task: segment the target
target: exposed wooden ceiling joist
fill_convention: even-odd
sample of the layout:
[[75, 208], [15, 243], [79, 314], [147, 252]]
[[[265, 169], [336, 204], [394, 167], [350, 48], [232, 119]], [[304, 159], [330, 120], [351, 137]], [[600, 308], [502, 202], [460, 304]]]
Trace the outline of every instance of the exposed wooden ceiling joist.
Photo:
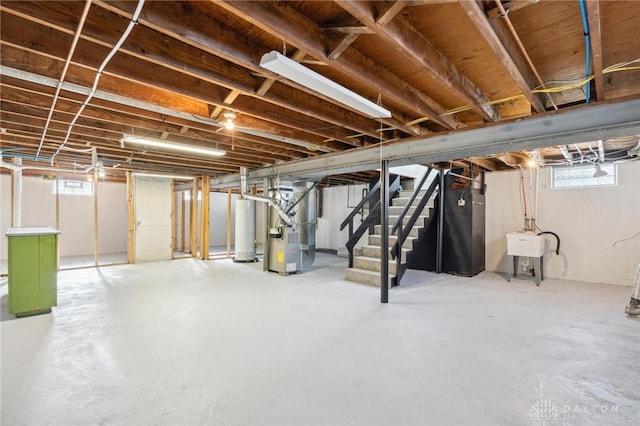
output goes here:
[[[336, 2], [344, 9], [370, 28], [382, 39], [397, 49], [405, 52], [410, 60], [416, 61], [422, 67], [430, 71], [435, 79], [450, 87], [453, 93], [468, 104], [472, 109], [479, 113], [488, 121], [499, 121], [499, 115], [495, 106], [488, 103], [489, 99], [465, 76], [459, 72], [455, 66], [441, 53], [418, 31], [406, 20], [399, 16], [392, 20], [386, 19], [378, 21], [377, 2], [353, 1], [349, 0]], [[386, 16], [383, 11], [382, 17]]]
[[[106, 67], [91, 101], [75, 121], [78, 109], [89, 94], [98, 68], [130, 22], [138, 2], [121, 0], [92, 0], [83, 26], [78, 29], [85, 1], [1, 1], [0, 11], [0, 153], [7, 162], [15, 155], [44, 173], [41, 162], [32, 161], [44, 133], [43, 155], [51, 155], [64, 142], [67, 146], [47, 169], [80, 170], [91, 162], [91, 149], [108, 164], [111, 178], [122, 178], [124, 170], [148, 170], [221, 177], [243, 166], [258, 169], [326, 158], [329, 164], [345, 152], [352, 151], [354, 165], [376, 145], [413, 147], [413, 139], [419, 137], [427, 151], [437, 148], [448, 152], [458, 132], [491, 125], [496, 110], [504, 121], [537, 116], [555, 104], [560, 111], [586, 102], [584, 78], [593, 78], [589, 107], [629, 101], [640, 97], [640, 72], [637, 68], [638, 51], [630, 40], [640, 39], [640, 2], [615, 0], [586, 2], [590, 33], [593, 77], [585, 76], [585, 47], [579, 2], [500, 0], [506, 11], [499, 13], [498, 0], [465, 1], [429, 0], [376, 2], [234, 1], [146, 1], [136, 25]], [[393, 117], [381, 123], [347, 108], [327, 96], [302, 87], [260, 67], [261, 56], [274, 49], [322, 75], [390, 109]], [[123, 133], [157, 137], [165, 141], [218, 147], [227, 151], [227, 156], [211, 159], [120, 145]], [[592, 134], [569, 146], [589, 150], [589, 143], [604, 162], [631, 158], [628, 153], [637, 143], [637, 136]], [[459, 164], [473, 162], [486, 170], [507, 168], [495, 155], [504, 153], [522, 159], [518, 149], [529, 150], [539, 146], [539, 139], [494, 148], [500, 151], [475, 160], [473, 152], [460, 152]], [[540, 151], [555, 164], [573, 160], [564, 158], [559, 139]], [[367, 181], [375, 172], [350, 170], [333, 182]], [[224, 127], [225, 112], [235, 113], [233, 132]], [[59, 82], [66, 57], [72, 59], [64, 82]], [[507, 18], [521, 41], [520, 47], [505, 26]], [[80, 33], [78, 44], [71, 56], [70, 49], [75, 32]], [[62, 90], [56, 106], [51, 108], [58, 84]], [[44, 132], [47, 115], [51, 114], [50, 129]]]
[[[265, 2], [215, 2], [220, 6], [278, 38], [306, 51], [318, 60], [342, 73], [356, 77], [373, 90], [382, 95], [383, 99], [389, 98], [408, 107], [447, 128], [457, 128], [461, 125], [452, 117], [439, 117], [444, 109], [431, 99], [362, 55], [353, 49], [347, 49], [337, 60], [331, 61], [326, 57], [326, 48], [334, 43], [320, 26], [308, 18], [298, 13], [285, 3], [280, 3], [276, 6]], [[383, 120], [387, 125], [407, 130], [406, 126], [400, 126], [393, 120]]]
[[489, 46], [500, 60], [508, 71], [511, 77], [537, 112], [541, 113], [545, 111], [545, 107], [539, 96], [532, 93], [531, 89], [537, 85], [534, 75], [518, 48], [513, 42], [508, 32], [504, 27], [500, 20], [489, 20], [478, 2], [474, 0], [464, 1], [459, 3], [469, 17]]

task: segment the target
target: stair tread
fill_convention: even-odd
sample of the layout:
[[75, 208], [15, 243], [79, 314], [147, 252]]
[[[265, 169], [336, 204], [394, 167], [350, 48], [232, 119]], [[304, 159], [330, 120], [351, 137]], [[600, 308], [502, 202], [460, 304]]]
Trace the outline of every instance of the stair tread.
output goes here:
[[[353, 260], [358, 259], [369, 261], [380, 261], [380, 258], [373, 257], [367, 256], [355, 256]], [[390, 263], [394, 263], [397, 261], [390, 259], [389, 260]]]
[[[373, 271], [364, 269], [356, 268], [348, 268], [347, 270], [364, 274], [365, 275], [376, 276], [380, 276], [381, 273], [378, 271]], [[395, 275], [390, 273], [389, 274], [390, 279], [391, 278], [396, 276]]]
[[[393, 239], [398, 239], [397, 234], [392, 234], [388, 235], [388, 238]], [[413, 236], [408, 236], [405, 238], [410, 239], [416, 239], [419, 237]], [[381, 237], [381, 234], [373, 234], [369, 235], [372, 236]]]
[[[361, 247], [378, 248], [382, 248], [380, 247], [382, 246], [378, 245], [366, 244], [368, 245], [364, 245]], [[412, 251], [411, 249], [407, 248], [402, 248], [403, 251]], [[391, 249], [391, 247], [388, 248]]]

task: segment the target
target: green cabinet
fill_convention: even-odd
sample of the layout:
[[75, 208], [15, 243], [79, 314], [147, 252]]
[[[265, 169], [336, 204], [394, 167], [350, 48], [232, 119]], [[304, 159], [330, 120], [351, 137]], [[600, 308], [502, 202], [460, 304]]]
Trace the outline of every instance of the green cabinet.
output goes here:
[[6, 234], [8, 238], [8, 284], [9, 312], [21, 316], [25, 316], [51, 312], [51, 307], [57, 306], [57, 248], [59, 231], [53, 228], [41, 227], [22, 227], [20, 228], [9, 228]]

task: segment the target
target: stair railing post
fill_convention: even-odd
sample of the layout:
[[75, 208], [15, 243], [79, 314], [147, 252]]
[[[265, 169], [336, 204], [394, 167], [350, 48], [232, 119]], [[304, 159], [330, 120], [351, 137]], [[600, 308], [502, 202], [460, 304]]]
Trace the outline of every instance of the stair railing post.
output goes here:
[[445, 180], [444, 169], [439, 169], [439, 179], [438, 196], [439, 200], [438, 211], [438, 230], [437, 235], [436, 258], [436, 273], [442, 273], [442, 260], [443, 254], [442, 250], [443, 240], [444, 214], [444, 204]]
[[380, 197], [381, 219], [381, 278], [381, 303], [388, 303], [389, 279], [388, 267], [389, 253], [389, 243], [388, 245], [389, 232], [388, 228], [389, 224], [389, 167], [388, 160], [381, 160]]
[[395, 285], [399, 287], [401, 276], [401, 271], [402, 253], [401, 238], [403, 231], [403, 218], [400, 216], [397, 235], [396, 244], [398, 244], [398, 254], [396, 257], [396, 267], [395, 274], [396, 276]]
[[[348, 250], [349, 254], [348, 263], [348, 267], [351, 268], [353, 267], [353, 248], [349, 248]], [[351, 219], [349, 223], [348, 227], [349, 241], [353, 235], [353, 219]]]

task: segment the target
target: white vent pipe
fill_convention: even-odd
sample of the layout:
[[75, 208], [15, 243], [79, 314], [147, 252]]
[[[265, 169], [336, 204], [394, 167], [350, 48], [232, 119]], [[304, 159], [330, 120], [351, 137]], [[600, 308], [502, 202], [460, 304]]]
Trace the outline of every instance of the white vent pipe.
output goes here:
[[291, 217], [287, 215], [280, 205], [274, 199], [264, 196], [255, 195], [249, 193], [248, 186], [248, 169], [245, 167], [240, 167], [241, 189], [241, 193], [243, 198], [247, 199], [266, 203], [272, 206], [276, 210], [283, 221], [286, 225], [291, 226], [295, 225], [295, 220]]

